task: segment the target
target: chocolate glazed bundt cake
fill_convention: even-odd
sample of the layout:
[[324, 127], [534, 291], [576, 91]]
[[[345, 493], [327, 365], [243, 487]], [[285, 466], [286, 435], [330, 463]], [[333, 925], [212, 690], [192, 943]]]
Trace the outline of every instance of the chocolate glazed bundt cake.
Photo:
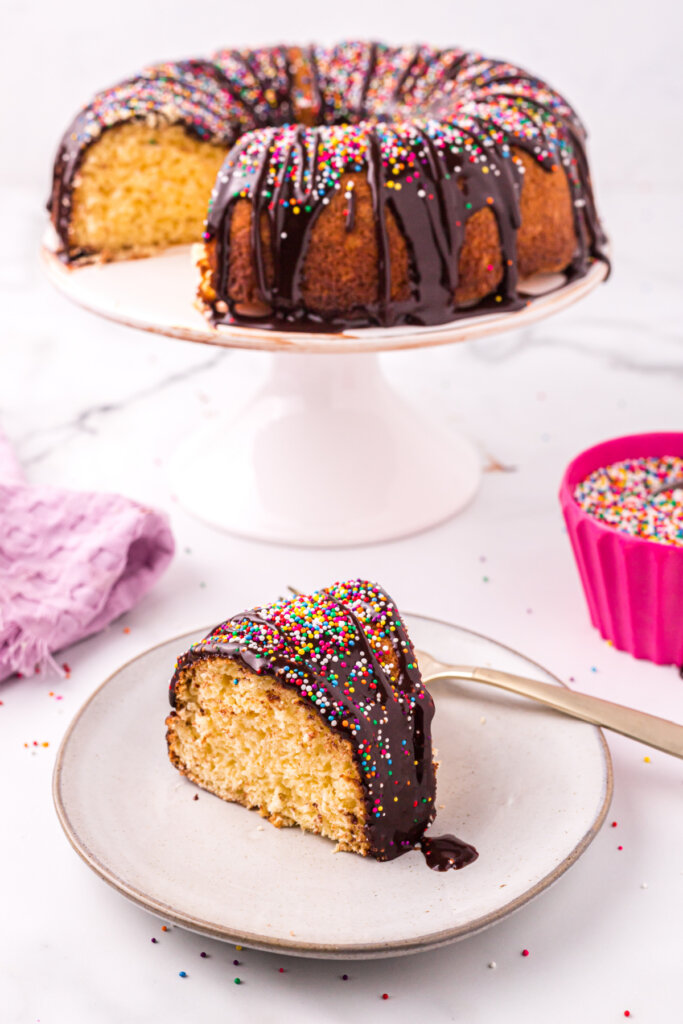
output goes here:
[[582, 124], [568, 103], [545, 83], [513, 65], [459, 50], [362, 42], [323, 47], [220, 51], [210, 59], [158, 65], [96, 96], [68, 129], [57, 155], [50, 209], [64, 259], [71, 261], [137, 256], [174, 243], [199, 242], [200, 304], [213, 323], [236, 322], [335, 330], [362, 325], [437, 324], [477, 312], [521, 307], [519, 280], [535, 273], [565, 271], [570, 277], [584, 275], [593, 259], [605, 259], [605, 240], [593, 199]]
[[422, 684], [416, 658], [405, 627], [391, 599], [378, 585], [357, 579], [237, 615], [217, 627], [179, 658], [169, 691], [173, 710], [166, 722], [169, 759], [187, 778], [222, 798], [257, 809], [277, 827], [294, 825], [334, 840], [338, 849], [390, 861], [421, 843], [428, 860], [441, 852], [441, 868], [462, 866], [476, 857], [476, 852], [465, 844], [422, 839], [435, 814], [435, 768], [431, 746], [432, 699]]

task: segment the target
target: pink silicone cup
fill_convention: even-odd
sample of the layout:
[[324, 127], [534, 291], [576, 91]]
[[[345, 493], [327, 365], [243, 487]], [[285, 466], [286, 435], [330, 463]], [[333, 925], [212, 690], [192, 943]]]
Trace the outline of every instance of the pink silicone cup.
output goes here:
[[574, 487], [593, 471], [623, 459], [667, 455], [683, 456], [683, 433], [663, 432], [619, 437], [587, 449], [569, 464], [563, 478], [559, 495], [566, 524], [588, 604], [593, 625], [618, 648], [658, 664], [683, 664], [683, 548], [632, 537], [602, 523], [582, 510], [573, 498]]

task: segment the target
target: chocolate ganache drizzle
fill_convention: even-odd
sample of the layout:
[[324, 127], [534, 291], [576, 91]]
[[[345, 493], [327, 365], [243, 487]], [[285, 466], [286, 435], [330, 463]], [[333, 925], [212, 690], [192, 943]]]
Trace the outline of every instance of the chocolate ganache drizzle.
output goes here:
[[[332, 49], [313, 48], [310, 63], [315, 79], [311, 93], [320, 97], [316, 125], [288, 125], [244, 136], [227, 158], [213, 192], [204, 241], [216, 245], [216, 272], [211, 317], [216, 322], [248, 320], [231, 297], [229, 284], [231, 224], [235, 203], [248, 198], [253, 208], [251, 233], [258, 288], [272, 324], [292, 328], [299, 324], [330, 329], [364, 325], [435, 324], [478, 313], [520, 308], [526, 303], [518, 288], [517, 235], [521, 225], [520, 200], [525, 170], [517, 151], [526, 151], [547, 173], [562, 171], [568, 179], [577, 246], [567, 277], [583, 276], [594, 259], [606, 260], [606, 240], [597, 217], [585, 153], [585, 130], [572, 108], [544, 82], [509, 64], [457, 50], [385, 47], [379, 44], [343, 44]], [[322, 315], [307, 308], [302, 289], [305, 258], [315, 223], [348, 174], [365, 174], [371, 189], [380, 279], [377, 299], [339, 317]], [[456, 306], [459, 260], [469, 219], [487, 207], [495, 214], [504, 274], [497, 290], [473, 309]], [[387, 222], [390, 213], [409, 247], [410, 294], [402, 299], [392, 298]], [[347, 230], [354, 229], [354, 196], [348, 193]], [[263, 244], [262, 223], [268, 224], [268, 243]]]
[[[78, 116], [65, 135], [56, 159], [50, 210], [67, 259], [80, 258], [68, 245], [72, 195], [84, 151], [106, 130], [130, 119], [172, 121], [198, 138], [230, 148], [212, 195], [203, 241], [216, 251], [209, 314], [213, 322], [258, 322], [267, 326], [337, 330], [350, 326], [430, 325], [494, 310], [513, 310], [525, 304], [518, 287], [517, 238], [520, 226], [520, 200], [525, 169], [519, 154], [522, 150], [547, 172], [563, 172], [568, 183], [577, 246], [567, 276], [583, 276], [594, 259], [606, 260], [606, 239], [596, 213], [585, 150], [585, 131], [573, 108], [544, 82], [511, 64], [457, 49], [347, 41], [333, 47], [220, 50], [213, 57], [158, 65], [99, 94]], [[315, 223], [349, 174], [364, 174], [370, 186], [378, 256], [379, 285], [376, 299], [341, 314], [316, 312], [307, 307], [302, 289], [305, 260]], [[486, 207], [494, 214], [500, 241], [502, 278], [494, 292], [470, 309], [457, 302], [459, 260], [469, 220]], [[244, 198], [252, 204], [252, 258], [261, 301], [269, 312], [250, 317], [229, 293], [231, 226], [235, 205]], [[392, 298], [387, 219], [392, 217], [406, 243], [409, 266], [409, 295]], [[348, 196], [347, 231], [355, 229], [355, 198]]]
[[254, 672], [274, 675], [282, 685], [292, 688], [323, 718], [329, 727], [349, 739], [362, 786], [367, 810], [366, 829], [371, 855], [380, 860], [390, 860], [416, 847], [435, 814], [435, 769], [432, 758], [431, 726], [434, 710], [432, 699], [422, 683], [413, 648], [401, 618], [389, 596], [376, 584], [356, 580], [333, 585], [311, 595], [301, 595], [234, 616], [220, 625], [179, 659], [170, 689], [171, 704], [175, 706], [175, 687], [180, 674], [201, 659], [224, 658], [239, 661]]

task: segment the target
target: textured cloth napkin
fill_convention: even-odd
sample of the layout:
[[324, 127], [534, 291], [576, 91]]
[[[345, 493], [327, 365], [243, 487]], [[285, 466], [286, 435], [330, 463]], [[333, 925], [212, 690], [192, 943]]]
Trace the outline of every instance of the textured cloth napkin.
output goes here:
[[174, 542], [166, 516], [118, 495], [74, 492], [27, 484], [10, 444], [0, 430], [0, 680], [15, 672], [26, 674], [49, 665], [61, 672], [51, 654], [101, 629], [118, 616], [130, 609], [161, 575], [173, 556]]

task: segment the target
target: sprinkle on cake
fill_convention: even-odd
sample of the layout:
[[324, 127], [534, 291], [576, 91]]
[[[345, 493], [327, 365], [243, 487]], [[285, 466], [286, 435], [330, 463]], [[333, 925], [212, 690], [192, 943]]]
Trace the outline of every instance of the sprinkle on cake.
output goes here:
[[196, 243], [199, 306], [213, 324], [235, 322], [338, 331], [350, 326], [430, 325], [495, 309], [520, 310], [528, 301], [519, 281], [537, 273], [563, 272], [569, 278], [584, 276], [595, 259], [606, 260], [605, 241], [593, 197], [582, 122], [566, 100], [547, 84], [513, 64], [454, 48], [351, 41], [332, 46], [221, 49], [210, 57], [159, 63], [96, 95], [71, 123], [58, 150], [49, 206], [61, 257], [71, 263], [148, 256], [170, 245]]
[[258, 809], [276, 825], [298, 825], [337, 840], [338, 847], [389, 860], [416, 846], [435, 814], [435, 768], [432, 758], [430, 726], [434, 710], [430, 695], [422, 683], [415, 655], [404, 625], [390, 597], [376, 584], [356, 579], [235, 615], [193, 646], [179, 659], [169, 692], [174, 710], [167, 722], [170, 760], [191, 779], [220, 796]]
[[576, 486], [573, 496], [581, 509], [602, 523], [628, 535], [655, 542], [683, 547], [683, 457], [666, 455], [623, 460], [597, 470]]

